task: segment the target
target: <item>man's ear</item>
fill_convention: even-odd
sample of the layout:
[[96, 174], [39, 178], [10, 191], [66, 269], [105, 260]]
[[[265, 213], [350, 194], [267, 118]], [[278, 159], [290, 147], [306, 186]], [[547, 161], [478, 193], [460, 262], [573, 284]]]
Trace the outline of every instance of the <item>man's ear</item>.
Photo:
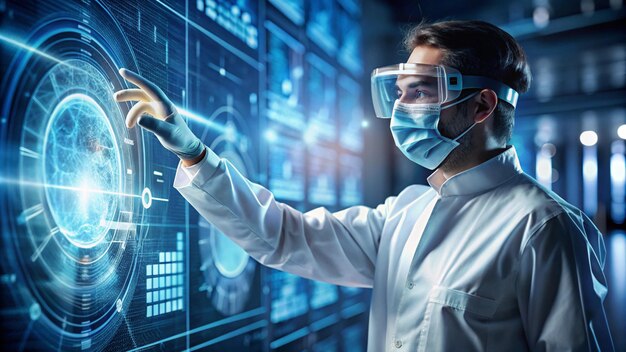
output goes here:
[[474, 123], [481, 123], [485, 120], [492, 115], [498, 103], [498, 99], [496, 93], [492, 90], [486, 89], [482, 89], [480, 93], [476, 95], [475, 102], [476, 104], [474, 114]]

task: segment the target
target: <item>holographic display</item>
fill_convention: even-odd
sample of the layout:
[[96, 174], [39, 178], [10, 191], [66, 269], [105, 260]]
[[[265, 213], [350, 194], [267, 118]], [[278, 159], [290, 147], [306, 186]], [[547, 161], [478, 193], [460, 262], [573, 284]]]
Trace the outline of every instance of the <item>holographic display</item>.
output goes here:
[[304, 76], [303, 61], [304, 46], [274, 23], [267, 21], [266, 25], [267, 31], [267, 79], [268, 85], [266, 93], [267, 99], [267, 116], [273, 122], [295, 129], [301, 129], [305, 121], [305, 115], [303, 109], [303, 80]]
[[[137, 225], [145, 211], [137, 192], [143, 163], [142, 136], [124, 127], [121, 108], [107, 97], [122, 83], [114, 77], [107, 79], [112, 69], [121, 65], [136, 66], [128, 53], [130, 49], [118, 25], [110, 19], [105, 8], [93, 3], [89, 10], [93, 18], [87, 22], [87, 14], [74, 11], [75, 17], [59, 16], [38, 23], [29, 39], [13, 40], [3, 25], [2, 146], [2, 261], [2, 274], [14, 277], [12, 283], [3, 288], [3, 313], [9, 311], [15, 314], [3, 318], [3, 338], [11, 336], [10, 344], [15, 350], [55, 346], [78, 348], [103, 347], [123, 324], [136, 288], [141, 238], [146, 235], [146, 229]], [[70, 11], [72, 4], [62, 4], [60, 10]], [[127, 175], [125, 169], [137, 170], [135, 175]], [[119, 54], [110, 54], [113, 47]]]
[[306, 280], [291, 274], [278, 271], [273, 271], [271, 274], [272, 303], [271, 322], [276, 323], [283, 322], [302, 315], [306, 314], [308, 310]]
[[361, 93], [360, 86], [352, 79], [345, 75], [341, 75], [338, 80], [338, 114], [340, 137], [340, 144], [349, 151], [360, 152], [363, 148], [362, 125], [362, 119], [359, 117], [363, 115], [363, 110], [361, 106], [360, 97]]
[[361, 171], [363, 168], [363, 164], [362, 159], [357, 156], [348, 154], [343, 154], [340, 159], [340, 174], [339, 178], [340, 182], [340, 207], [345, 207], [353, 205], [361, 204], [363, 200], [361, 189], [362, 189], [362, 175]]
[[320, 0], [316, 1], [309, 1], [308, 4], [310, 7], [310, 17], [307, 26], [307, 35], [329, 55], [334, 56], [337, 50], [337, 43], [335, 9], [336, 3], [332, 0]]
[[305, 14], [305, 0], [269, 0], [269, 3], [281, 11], [285, 16], [296, 24], [301, 26], [304, 22]]
[[334, 303], [338, 301], [339, 296], [337, 287], [333, 285], [321, 282], [313, 281], [313, 288], [310, 303], [312, 309], [318, 309], [329, 305]]
[[306, 57], [306, 61], [308, 65], [307, 94], [307, 115], [309, 119], [308, 128], [305, 132], [305, 139], [310, 143], [315, 143], [319, 140], [333, 143], [337, 135], [337, 124], [335, 119], [336, 93], [335, 80], [336, 70], [331, 65], [319, 58], [319, 56], [309, 53]]
[[147, 264], [146, 267], [146, 316], [147, 318], [172, 312], [172, 311], [183, 310], [184, 306], [183, 298], [184, 286], [184, 281], [183, 276], [184, 270], [183, 233], [179, 231], [176, 235], [177, 246], [176, 251], [160, 252], [158, 254], [159, 261], [155, 264]]
[[[258, 2], [251, 0], [196, 0], [193, 5], [193, 1], [189, 1], [195, 8], [191, 17], [199, 23], [206, 23], [207, 27], [212, 29], [212, 32], [221, 37], [225, 35], [226, 32], [234, 37], [250, 49], [257, 49], [259, 44], [258, 31]], [[220, 30], [216, 30], [209, 22], [218, 26]]]
[[274, 141], [269, 148], [270, 153], [269, 172], [269, 188], [277, 199], [295, 202], [304, 202], [306, 190], [305, 187], [306, 170], [305, 159], [305, 151], [304, 144], [301, 140], [285, 136], [278, 140]]
[[367, 347], [364, 342], [364, 338], [367, 333], [364, 328], [361, 324], [356, 324], [346, 327], [341, 333], [341, 339], [342, 343], [343, 351], [354, 350], [363, 350]]
[[[358, 76], [363, 71], [362, 54], [361, 55], [362, 29], [353, 7], [349, 5], [348, 10], [340, 7], [338, 18], [339, 28], [339, 32], [341, 36], [339, 49], [337, 54], [339, 63], [352, 73]], [[345, 2], [349, 4], [350, 0]]]
[[360, 6], [361, 1], [359, 0], [339, 0], [338, 2], [343, 8], [344, 9], [355, 18], [359, 18], [361, 14], [361, 4]]
[[337, 157], [336, 153], [333, 149], [320, 147], [310, 147], [309, 166], [308, 198], [309, 202], [313, 204], [326, 206], [333, 211], [336, 206], [337, 200]]
[[359, 34], [339, 35], [343, 14], [356, 26], [360, 4], [355, 0], [311, 2], [287, 0], [219, 0], [127, 2], [123, 1], [0, 1], [0, 98], [0, 225], [1, 347], [7, 350], [251, 350], [321, 350], [356, 351], [365, 349], [368, 298], [365, 290], [339, 287], [263, 267], [199, 214], [172, 187], [179, 160], [161, 146], [155, 137], [138, 127], [126, 129], [124, 118], [132, 105], [115, 103], [112, 92], [129, 87], [117, 72], [122, 66], [137, 72], [161, 87], [198, 137], [220, 156], [228, 160], [246, 177], [269, 188], [277, 198], [304, 212], [320, 205], [333, 210], [362, 202], [361, 115], [359, 57], [346, 58], [358, 54]]

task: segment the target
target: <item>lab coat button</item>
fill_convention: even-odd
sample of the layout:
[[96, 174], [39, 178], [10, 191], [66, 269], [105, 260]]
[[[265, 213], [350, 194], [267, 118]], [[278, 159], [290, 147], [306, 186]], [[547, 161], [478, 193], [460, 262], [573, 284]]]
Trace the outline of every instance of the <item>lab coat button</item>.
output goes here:
[[410, 281], [407, 282], [407, 287], [408, 289], [412, 289], [414, 286], [414, 282]]
[[402, 346], [402, 341], [400, 340], [396, 340], [395, 343], [395, 347], [397, 348], [401, 348]]

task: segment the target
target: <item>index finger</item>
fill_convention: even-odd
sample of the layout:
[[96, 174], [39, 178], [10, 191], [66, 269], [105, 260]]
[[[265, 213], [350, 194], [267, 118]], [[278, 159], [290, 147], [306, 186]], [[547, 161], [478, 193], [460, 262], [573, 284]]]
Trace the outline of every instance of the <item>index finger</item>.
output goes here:
[[145, 91], [151, 98], [157, 101], [163, 101], [167, 102], [167, 98], [159, 87], [158, 88], [155, 84], [134, 72], [124, 68], [122, 68], [118, 71], [123, 78], [139, 87]]

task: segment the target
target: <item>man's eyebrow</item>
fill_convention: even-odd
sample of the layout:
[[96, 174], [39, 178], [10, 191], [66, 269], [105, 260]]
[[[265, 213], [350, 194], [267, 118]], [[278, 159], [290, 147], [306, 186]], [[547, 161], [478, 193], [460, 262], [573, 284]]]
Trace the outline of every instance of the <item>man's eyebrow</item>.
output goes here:
[[[406, 88], [415, 88], [421, 86], [427, 86], [431, 87], [435, 85], [433, 82], [427, 80], [423, 80], [421, 79], [412, 82], [407, 85]], [[401, 89], [396, 80], [395, 88], [396, 87], [397, 89]]]
[[419, 80], [411, 83], [407, 86], [411, 88], [418, 86], [432, 86], [435, 84], [431, 81], [427, 80]]

